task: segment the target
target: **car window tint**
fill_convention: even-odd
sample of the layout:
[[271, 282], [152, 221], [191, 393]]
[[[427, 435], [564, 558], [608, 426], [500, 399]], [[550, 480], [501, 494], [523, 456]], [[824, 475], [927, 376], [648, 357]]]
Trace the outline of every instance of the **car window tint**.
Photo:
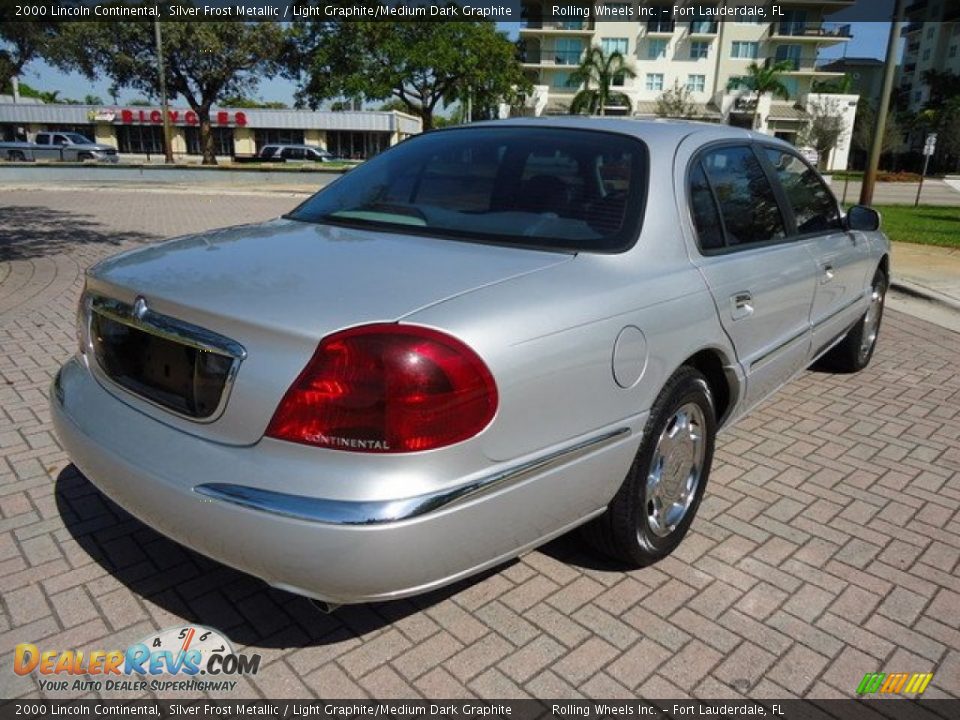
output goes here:
[[624, 249], [635, 242], [646, 196], [647, 160], [646, 146], [638, 139], [613, 133], [550, 128], [503, 127], [453, 129], [417, 136], [362, 164], [295, 210], [290, 217], [309, 221], [417, 228], [428, 234], [549, 248], [608, 252]]
[[798, 232], [802, 234], [825, 232], [842, 228], [838, 205], [828, 188], [815, 171], [794, 154], [773, 148], [765, 148], [765, 154], [775, 169], [795, 215]]
[[719, 148], [706, 153], [702, 160], [704, 169], [718, 201], [726, 232], [727, 245], [734, 247], [741, 245], [761, 243], [786, 238], [785, 225], [772, 188], [757, 158], [750, 147], [741, 146]]
[[690, 199], [691, 211], [695, 228], [701, 249], [708, 250], [722, 248], [724, 244], [722, 227], [718, 210], [702, 166], [698, 161], [692, 172], [690, 179]]

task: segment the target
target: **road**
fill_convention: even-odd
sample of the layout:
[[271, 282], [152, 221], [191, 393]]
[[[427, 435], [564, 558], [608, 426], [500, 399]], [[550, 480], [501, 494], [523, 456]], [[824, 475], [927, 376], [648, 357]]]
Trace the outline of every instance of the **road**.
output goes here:
[[320, 615], [308, 602], [190, 552], [145, 527], [109, 501], [72, 467], [52, 434], [45, 394], [58, 365], [74, 352], [74, 311], [85, 268], [104, 256], [181, 233], [277, 216], [297, 202], [297, 198], [95, 191], [5, 191], [0, 201], [0, 658], [0, 697], [35, 697], [41, 694], [36, 675], [15, 676], [8, 661], [16, 644], [30, 641], [43, 649], [118, 650], [159, 629], [195, 622], [221, 629], [241, 649], [263, 655], [260, 673], [245, 677], [228, 697], [602, 697], [851, 697], [865, 672], [935, 672], [925, 697], [960, 697], [960, 336], [911, 316], [889, 311], [871, 368], [853, 377], [807, 373], [721, 437], [705, 501], [690, 534], [671, 559], [643, 570], [624, 571], [585, 552], [574, 536], [566, 537], [483, 576], [421, 597], [384, 604], [342, 608], [333, 615]]

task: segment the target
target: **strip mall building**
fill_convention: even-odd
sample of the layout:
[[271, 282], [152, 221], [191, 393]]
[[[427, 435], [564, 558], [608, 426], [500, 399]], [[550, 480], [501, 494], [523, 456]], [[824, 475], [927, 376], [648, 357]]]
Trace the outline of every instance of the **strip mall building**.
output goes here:
[[[421, 119], [398, 112], [354, 111], [338, 112], [276, 109], [215, 108], [211, 113], [216, 155], [222, 159], [252, 157], [266, 144], [307, 144], [321, 147], [344, 158], [365, 159], [422, 130]], [[149, 160], [163, 154], [163, 115], [160, 107], [140, 107], [43, 104], [35, 101], [3, 102], [10, 98], [0, 98], [0, 140], [33, 140], [38, 131], [76, 131], [98, 142], [115, 146], [126, 160]], [[199, 120], [193, 110], [172, 107], [169, 112], [173, 133], [172, 143], [175, 156], [180, 160], [201, 155]]]

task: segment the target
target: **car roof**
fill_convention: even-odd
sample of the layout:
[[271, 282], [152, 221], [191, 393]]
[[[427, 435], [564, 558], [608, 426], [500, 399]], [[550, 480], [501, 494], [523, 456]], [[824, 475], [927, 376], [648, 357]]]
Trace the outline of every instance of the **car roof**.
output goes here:
[[675, 146], [688, 136], [699, 134], [710, 135], [712, 139], [760, 140], [790, 146], [782, 141], [766, 134], [722, 124], [688, 120], [662, 119], [640, 119], [629, 117], [605, 117], [568, 115], [564, 116], [532, 117], [518, 118], [471, 123], [471, 127], [538, 127], [563, 128], [614, 132], [637, 137], [653, 145], [669, 144]]

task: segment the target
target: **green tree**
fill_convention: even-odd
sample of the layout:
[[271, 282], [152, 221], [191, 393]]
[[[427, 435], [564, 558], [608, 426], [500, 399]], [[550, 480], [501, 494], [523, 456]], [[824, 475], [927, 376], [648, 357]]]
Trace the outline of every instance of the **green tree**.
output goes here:
[[[851, 140], [854, 147], [863, 152], [869, 153], [872, 147], [873, 139], [876, 131], [878, 115], [876, 109], [868, 99], [862, 97], [859, 102]], [[903, 130], [896, 112], [891, 110], [888, 114], [884, 127], [884, 133], [881, 152], [884, 154], [892, 152], [898, 149], [902, 142]]]
[[275, 101], [263, 101], [243, 95], [226, 96], [217, 102], [222, 107], [243, 108], [260, 109], [264, 108], [279, 109], [285, 109], [288, 107], [286, 103]]
[[628, 95], [613, 89], [617, 84], [622, 84], [624, 79], [636, 77], [636, 73], [620, 52], [605, 54], [599, 46], [592, 46], [585, 54], [577, 70], [572, 73], [570, 78], [572, 82], [583, 85], [583, 89], [578, 92], [571, 103], [571, 112], [575, 114], [594, 114], [605, 115], [606, 109], [612, 105], [625, 106], [629, 111], [631, 104]]
[[[171, 98], [183, 97], [198, 117], [204, 164], [216, 164], [211, 121], [211, 107], [223, 99], [253, 91], [259, 78], [275, 76], [281, 69], [281, 59], [286, 49], [287, 31], [279, 24], [271, 22], [202, 22], [163, 22], [165, 80]], [[131, 22], [86, 22], [69, 24], [63, 31], [64, 36], [50, 60], [64, 70], [79, 70], [92, 80], [101, 74], [111, 78], [118, 87], [130, 87], [154, 97], [159, 96], [159, 78], [156, 66], [156, 50], [153, 23]]]
[[6, 92], [11, 88], [13, 78], [21, 76], [26, 65], [35, 60], [45, 57], [56, 43], [59, 31], [59, 23], [50, 21], [16, 22], [0, 22], [0, 92]]
[[783, 74], [793, 68], [792, 62], [786, 60], [781, 62], [760, 64], [752, 61], [748, 67], [746, 76], [730, 78], [727, 86], [728, 90], [745, 89], [749, 91], [754, 95], [755, 103], [753, 114], [752, 126], [755, 130], [758, 126], [760, 99], [768, 94], [785, 99], [789, 99], [789, 91], [783, 81]]
[[83, 103], [89, 105], [103, 105], [104, 103], [103, 99], [100, 96], [92, 94], [88, 94], [84, 96]]
[[473, 97], [474, 108], [510, 99], [530, 88], [516, 56], [516, 48], [493, 23], [455, 22], [390, 22], [378, 21], [342, 22], [310, 22], [295, 28], [297, 38], [296, 49], [290, 56], [292, 70], [302, 77], [297, 101], [316, 109], [324, 100], [339, 97], [360, 97], [374, 101], [394, 99], [402, 103], [405, 111], [422, 119], [425, 131], [434, 127], [434, 115], [440, 108]]
[[828, 100], [821, 100], [810, 105], [810, 118], [806, 126], [799, 135], [798, 145], [816, 148], [821, 168], [825, 167], [831, 152], [845, 136], [844, 122], [840, 109], [835, 102]]
[[656, 100], [656, 113], [659, 117], [688, 119], [697, 117], [699, 113], [697, 105], [692, 99], [692, 92], [685, 86], [680, 85], [679, 81], [675, 80], [672, 88], [663, 92]]

